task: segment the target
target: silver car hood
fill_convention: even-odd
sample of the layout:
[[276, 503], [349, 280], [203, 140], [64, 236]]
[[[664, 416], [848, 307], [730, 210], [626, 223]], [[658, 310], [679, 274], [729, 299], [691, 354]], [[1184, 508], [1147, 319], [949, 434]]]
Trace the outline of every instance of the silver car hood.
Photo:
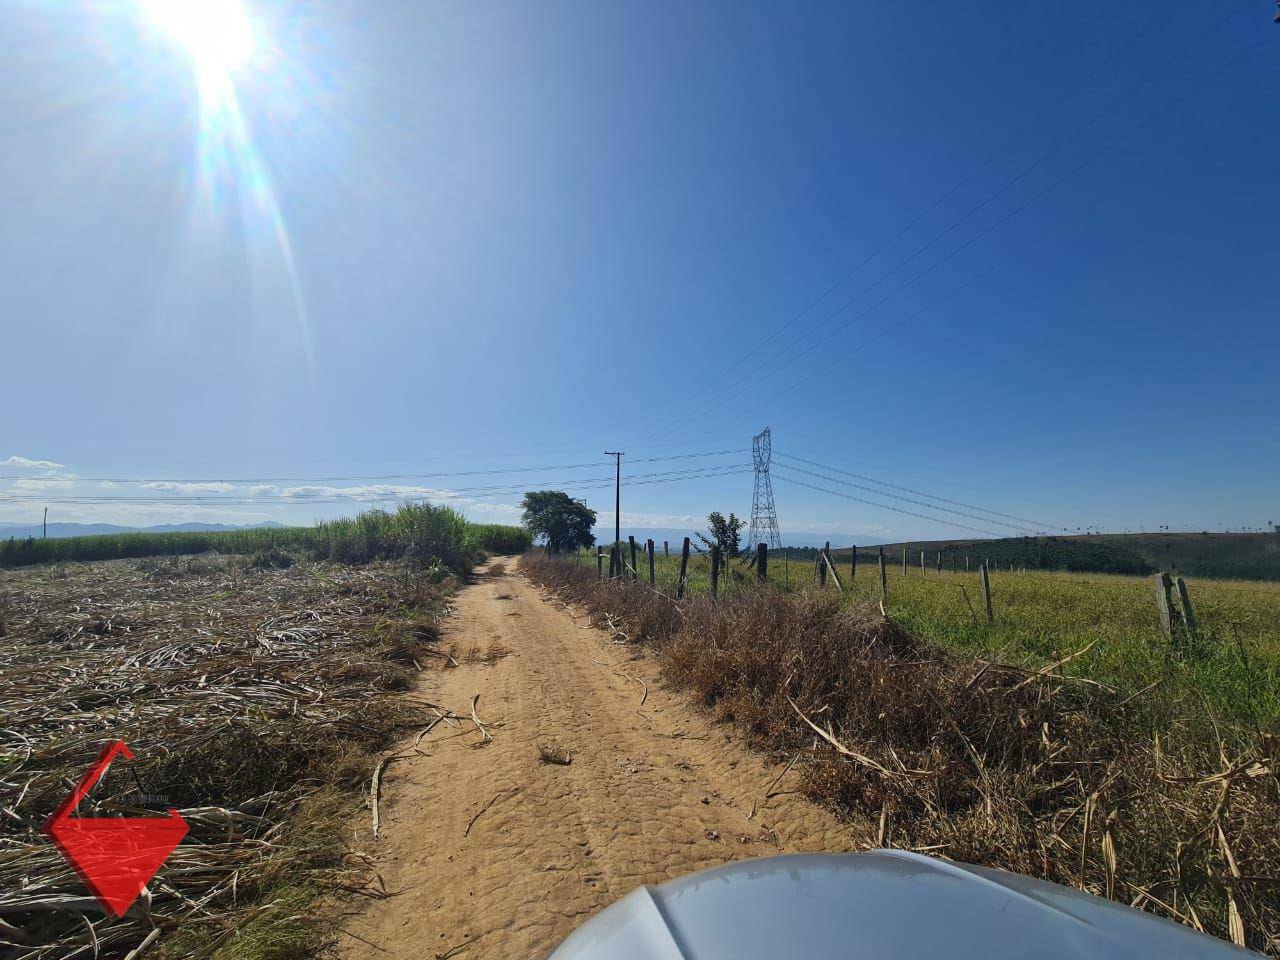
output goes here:
[[901, 851], [877, 851], [861, 854], [784, 856], [736, 862], [653, 887], [640, 887], [583, 924], [551, 954], [549, 960], [748, 960], [786, 958], [813, 960], [890, 960], [942, 956], [951, 960], [1112, 960], [1200, 958], [1241, 960], [1257, 955], [1163, 919], [1068, 888], [998, 870], [959, 864]]

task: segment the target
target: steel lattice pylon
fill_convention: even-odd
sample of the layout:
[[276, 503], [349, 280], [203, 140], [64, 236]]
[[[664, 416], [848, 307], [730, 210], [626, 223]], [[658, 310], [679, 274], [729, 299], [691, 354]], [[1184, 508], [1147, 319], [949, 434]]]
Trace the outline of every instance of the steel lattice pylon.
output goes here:
[[771, 430], [767, 427], [753, 439], [754, 483], [753, 503], [747, 544], [748, 550], [753, 550], [758, 543], [764, 543], [771, 549], [781, 549], [782, 545], [777, 520], [769, 470], [771, 455]]

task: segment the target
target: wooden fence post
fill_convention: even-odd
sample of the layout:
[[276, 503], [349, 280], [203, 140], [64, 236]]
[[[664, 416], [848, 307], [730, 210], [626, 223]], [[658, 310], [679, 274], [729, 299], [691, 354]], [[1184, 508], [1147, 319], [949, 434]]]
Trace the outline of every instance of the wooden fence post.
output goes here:
[[830, 557], [829, 544], [823, 551], [821, 557], [834, 582], [836, 589], [841, 592], [843, 588], [838, 576], [838, 573]]
[[970, 558], [967, 554], [965, 557], [965, 569], [967, 573], [970, 569]]
[[664, 540], [664, 557], [669, 557], [669, 545], [667, 540]]
[[598, 580], [604, 580], [603, 562], [603, 551], [602, 547], [597, 546], [597, 570]]
[[653, 539], [646, 539], [646, 550], [648, 562], [649, 584], [652, 589], [655, 585], [655, 545]]
[[822, 552], [819, 548], [815, 561], [817, 572], [818, 585], [820, 588], [825, 587], [827, 576], [826, 566], [822, 561]]
[[878, 556], [880, 577], [881, 597], [882, 604], [887, 602], [887, 574], [886, 561], [883, 547], [880, 547]]
[[987, 564], [984, 562], [979, 568], [981, 584], [986, 615], [989, 623], [993, 621], [992, 601], [991, 600], [989, 578]]
[[851, 582], [856, 579], [857, 557], [857, 549], [856, 545], [851, 545], [851, 566], [850, 570]]
[[1171, 595], [1171, 589], [1172, 585], [1170, 575], [1166, 572], [1160, 572], [1154, 576], [1157, 605], [1162, 631], [1169, 642], [1173, 642], [1173, 625]]
[[1188, 638], [1193, 644], [1196, 640], [1197, 626], [1187, 586], [1184, 579], [1179, 575], [1175, 582], [1181, 608], [1183, 622]]
[[920, 567], [923, 575], [927, 571], [926, 563], [926, 551], [922, 550], [920, 552]]
[[718, 583], [720, 574], [721, 560], [721, 554], [719, 544], [711, 546], [711, 596], [714, 600], [718, 594]]
[[762, 583], [766, 582], [767, 576], [768, 548], [764, 542], [757, 545], [757, 578], [758, 582]]
[[905, 543], [902, 549], [902, 570], [904, 578], [907, 576], [908, 566], [908, 548]]
[[943, 556], [940, 550], [937, 555], [937, 572], [942, 574], [943, 570]]
[[690, 548], [690, 537], [684, 537], [683, 544], [677, 592], [677, 599], [683, 599], [686, 586], [687, 570]]
[[636, 541], [634, 536], [629, 536], [630, 553], [632, 574], [632, 580], [638, 580], [637, 553]]

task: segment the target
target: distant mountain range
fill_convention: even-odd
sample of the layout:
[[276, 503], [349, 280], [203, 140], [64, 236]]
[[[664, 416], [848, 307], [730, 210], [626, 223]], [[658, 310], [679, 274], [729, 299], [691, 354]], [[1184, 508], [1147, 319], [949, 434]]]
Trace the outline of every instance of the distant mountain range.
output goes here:
[[[195, 522], [146, 526], [126, 526], [102, 523], [85, 524], [77, 523], [49, 523], [48, 528], [48, 538], [57, 538], [143, 532], [151, 533], [174, 532], [214, 532], [261, 528], [281, 527], [285, 525], [273, 521], [267, 521], [259, 523], [239, 525]], [[0, 539], [23, 539], [30, 537], [40, 538], [43, 534], [42, 526], [38, 524], [12, 524], [0, 523]]]

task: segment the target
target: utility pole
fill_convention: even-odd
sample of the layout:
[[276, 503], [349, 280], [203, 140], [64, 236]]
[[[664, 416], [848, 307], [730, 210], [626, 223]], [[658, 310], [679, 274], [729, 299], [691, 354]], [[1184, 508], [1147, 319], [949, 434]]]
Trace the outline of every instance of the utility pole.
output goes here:
[[616, 468], [615, 499], [615, 549], [619, 551], [619, 562], [621, 558], [620, 549], [620, 471], [621, 456], [625, 453], [622, 451], [605, 451], [605, 455], [614, 456]]
[[47, 539], [47, 521], [48, 509], [45, 505], [44, 510], [43, 522], [42, 539]]

